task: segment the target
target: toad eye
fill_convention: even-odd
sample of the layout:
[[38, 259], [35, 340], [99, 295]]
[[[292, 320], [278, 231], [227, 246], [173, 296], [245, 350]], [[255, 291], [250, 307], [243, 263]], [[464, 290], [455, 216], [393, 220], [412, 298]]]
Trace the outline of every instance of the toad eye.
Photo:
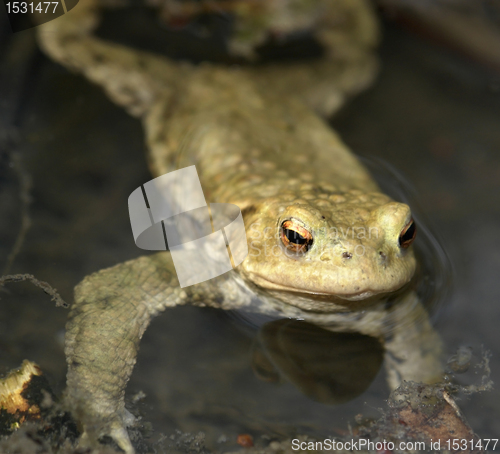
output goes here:
[[416, 236], [416, 225], [412, 218], [409, 223], [404, 227], [400, 234], [399, 239], [399, 244], [401, 248], [408, 248], [414, 240]]
[[306, 229], [290, 220], [282, 222], [280, 233], [281, 240], [284, 246], [289, 250], [295, 252], [305, 253], [313, 243], [313, 238], [311, 233]]

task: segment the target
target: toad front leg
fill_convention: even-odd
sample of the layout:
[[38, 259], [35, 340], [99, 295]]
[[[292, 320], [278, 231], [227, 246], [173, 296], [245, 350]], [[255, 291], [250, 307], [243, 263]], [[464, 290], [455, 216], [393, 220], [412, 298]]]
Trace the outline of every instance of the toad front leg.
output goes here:
[[443, 357], [443, 345], [439, 336], [432, 325], [428, 314], [416, 293], [412, 291], [399, 299], [390, 309], [382, 330], [385, 344], [385, 365], [387, 372], [387, 381], [391, 389], [395, 389], [404, 381], [411, 381], [428, 384], [442, 381], [444, 373], [442, 361]]
[[433, 326], [426, 310], [415, 291], [410, 291], [397, 297], [391, 302], [382, 302], [351, 320], [341, 319], [341, 323], [337, 322], [342, 328], [372, 336], [378, 339], [383, 343], [385, 352], [385, 368], [387, 372], [387, 381], [389, 388], [393, 390], [400, 386], [403, 381], [410, 381], [429, 384], [438, 382], [443, 379], [443, 346], [440, 338]]
[[75, 302], [71, 310], [67, 327], [65, 352], [68, 364], [67, 387], [65, 398], [67, 404], [80, 423], [83, 432], [79, 446], [94, 445], [101, 436], [108, 435], [128, 454], [134, 453], [125, 427], [133, 419], [124, 406], [125, 389], [135, 363], [140, 340], [152, 318], [166, 308], [189, 303], [197, 305], [231, 309], [243, 306], [250, 301], [236, 281], [234, 271], [220, 277], [185, 289], [180, 288], [170, 253], [164, 252], [142, 257], [98, 272], [85, 278], [75, 289]]

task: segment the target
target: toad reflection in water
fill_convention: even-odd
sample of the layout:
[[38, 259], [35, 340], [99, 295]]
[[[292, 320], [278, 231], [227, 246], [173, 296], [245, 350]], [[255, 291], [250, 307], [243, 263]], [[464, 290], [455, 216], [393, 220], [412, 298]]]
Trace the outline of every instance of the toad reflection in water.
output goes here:
[[[416, 231], [410, 208], [383, 193], [366, 170], [316, 112], [329, 116], [345, 99], [371, 82], [377, 67], [373, 51], [378, 38], [377, 24], [368, 2], [361, 0], [320, 0], [308, 3], [313, 35], [326, 46], [324, 58], [313, 61], [232, 68], [206, 64], [194, 67], [95, 38], [92, 33], [99, 20], [97, 1], [86, 0], [63, 17], [39, 27], [39, 43], [48, 56], [102, 86], [110, 97], [143, 122], [148, 149], [148, 161], [154, 177], [195, 164], [208, 201], [235, 204], [241, 209], [246, 230], [254, 230], [248, 246], [263, 253], [250, 255], [234, 270], [214, 279], [181, 289], [169, 251], [145, 256], [101, 271], [85, 278], [76, 288], [66, 334], [66, 352], [68, 367], [66, 401], [82, 424], [81, 446], [94, 443], [100, 437], [110, 435], [127, 454], [134, 453], [126, 428], [135, 421], [124, 405], [125, 388], [135, 363], [140, 340], [151, 319], [166, 308], [187, 304], [262, 313], [274, 317], [298, 319], [336, 333], [359, 333], [382, 342], [389, 386], [394, 389], [404, 380], [430, 383], [442, 378], [441, 343], [413, 287], [409, 285], [417, 265], [412, 246]], [[282, 334], [291, 328], [277, 323], [264, 329], [261, 339], [268, 351], [267, 357], [255, 349], [256, 370], [273, 375], [278, 370], [314, 398], [324, 391], [310, 388], [305, 378], [294, 375], [292, 366], [280, 363], [270, 333], [277, 329]], [[375, 229], [380, 234], [361, 238], [337, 234], [350, 228]], [[287, 2], [292, 23], [294, 2]], [[362, 246], [364, 254], [355, 254], [357, 246]], [[328, 342], [348, 334], [334, 334]]]
[[257, 376], [263, 380], [271, 382], [289, 381], [309, 397], [322, 403], [334, 405], [345, 403], [362, 394], [369, 386], [381, 367], [383, 359], [383, 349], [381, 343], [373, 337], [351, 332], [333, 332], [303, 321], [281, 319], [264, 324], [259, 331], [252, 353], [252, 367]]

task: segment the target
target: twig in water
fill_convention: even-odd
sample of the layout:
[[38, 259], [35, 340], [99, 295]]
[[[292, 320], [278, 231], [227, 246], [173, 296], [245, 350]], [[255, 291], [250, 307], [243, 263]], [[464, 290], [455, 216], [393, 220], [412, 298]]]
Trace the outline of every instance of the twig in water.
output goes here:
[[0, 288], [2, 288], [6, 283], [11, 282], [29, 281], [36, 286], [40, 288], [47, 294], [51, 297], [52, 301], [55, 301], [57, 307], [61, 307], [68, 308], [69, 304], [64, 301], [56, 290], [51, 285], [46, 282], [36, 279], [33, 275], [27, 274], [15, 274], [13, 275], [5, 275], [0, 277]]

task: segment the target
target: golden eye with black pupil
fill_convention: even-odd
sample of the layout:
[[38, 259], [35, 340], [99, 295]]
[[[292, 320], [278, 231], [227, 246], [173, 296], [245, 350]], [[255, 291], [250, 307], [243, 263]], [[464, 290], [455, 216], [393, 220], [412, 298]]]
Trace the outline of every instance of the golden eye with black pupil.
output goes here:
[[305, 253], [309, 249], [313, 242], [313, 238], [311, 233], [306, 229], [290, 220], [282, 222], [280, 233], [281, 240], [284, 246], [289, 250], [294, 252]]
[[414, 240], [416, 236], [417, 231], [415, 222], [414, 222], [412, 218], [409, 223], [404, 227], [400, 234], [399, 239], [399, 246], [402, 248], [408, 248]]

